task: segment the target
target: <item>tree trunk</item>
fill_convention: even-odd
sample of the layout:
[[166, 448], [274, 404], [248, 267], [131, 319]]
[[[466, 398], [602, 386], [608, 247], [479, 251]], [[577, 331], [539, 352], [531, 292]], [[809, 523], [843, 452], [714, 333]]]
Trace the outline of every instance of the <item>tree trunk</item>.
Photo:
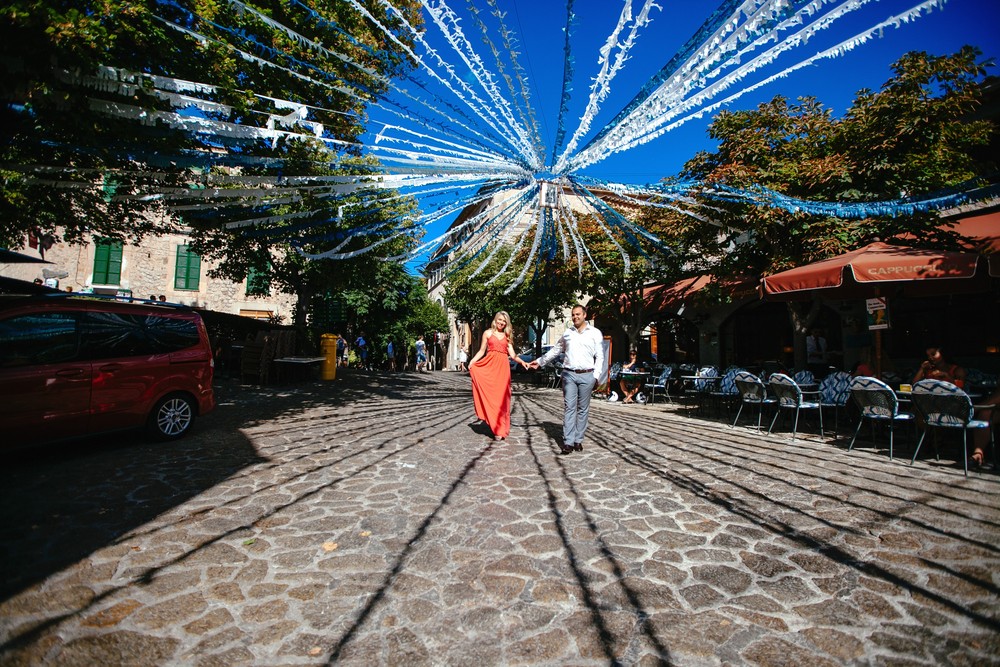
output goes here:
[[298, 298], [296, 302], [294, 316], [294, 323], [297, 328], [303, 331], [307, 324], [309, 305], [314, 295], [312, 292], [307, 291], [303, 288], [299, 288], [296, 292]]
[[795, 368], [800, 369], [806, 368], [807, 364], [805, 339], [813, 325], [816, 321], [820, 312], [821, 302], [817, 297], [808, 302], [787, 302], [788, 310], [793, 332], [793, 364]]

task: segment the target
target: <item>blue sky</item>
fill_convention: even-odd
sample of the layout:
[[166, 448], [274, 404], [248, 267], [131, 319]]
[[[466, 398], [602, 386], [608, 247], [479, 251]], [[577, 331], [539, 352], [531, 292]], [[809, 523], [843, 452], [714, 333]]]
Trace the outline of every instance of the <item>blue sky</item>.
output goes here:
[[[849, 106], [858, 90], [865, 88], [877, 89], [891, 76], [890, 65], [907, 51], [923, 50], [936, 55], [952, 53], [967, 43], [980, 48], [985, 56], [1000, 60], [1000, 0], [949, 0], [942, 9], [894, 29], [840, 57], [813, 65], [741, 98], [728, 108], [751, 108], [780, 94], [787, 97], [814, 96], [839, 115]], [[562, 81], [565, 3], [554, 0], [501, 0], [500, 7], [508, 8], [507, 25], [523, 34], [525, 56], [521, 63], [533, 76], [535, 109], [545, 121], [541, 130], [548, 146], [552, 144], [556, 130]], [[663, 10], [653, 13], [653, 22], [644, 32], [625, 70], [614, 81], [611, 99], [604, 105], [600, 118], [610, 119], [705, 21], [721, 0], [659, 0]], [[694, 120], [647, 145], [613, 156], [583, 172], [609, 180], [643, 184], [677, 172], [697, 150], [715, 148], [706, 133], [711, 119]], [[577, 82], [568, 125], [572, 131], [585, 101], [587, 80], [597, 72], [597, 48], [606, 38], [618, 16], [622, 3], [615, 0], [577, 0], [574, 4], [578, 21], [572, 37]], [[842, 19], [781, 62], [788, 66], [917, 4], [882, 0], [858, 12], [854, 20]], [[991, 73], [1000, 76], [1000, 69], [994, 68]]]
[[[891, 76], [890, 65], [907, 51], [922, 50], [935, 55], [951, 54], [967, 43], [981, 49], [984, 58], [1000, 59], [1000, 0], [949, 0], [940, 8], [913, 21], [884, 29], [880, 35], [835, 58], [825, 59], [741, 97], [725, 108], [746, 110], [779, 94], [791, 99], [812, 95], [839, 116], [847, 109], [860, 88], [878, 89]], [[541, 136], [550, 152], [556, 135], [563, 81], [566, 3], [561, 0], [496, 0], [508, 29], [521, 41], [519, 60], [530, 81], [531, 105], [540, 121]], [[661, 9], [652, 11], [652, 23], [643, 29], [623, 71], [613, 81], [611, 91], [584, 143], [631, 101], [646, 82], [658, 72], [719, 6], [723, 0], [656, 0]], [[716, 147], [706, 132], [712, 117], [693, 120], [646, 144], [609, 157], [577, 173], [609, 181], [642, 184], [676, 174], [698, 150], [712, 150]], [[566, 121], [567, 141], [575, 130], [589, 95], [589, 84], [598, 73], [598, 51], [616, 24], [625, 0], [576, 0], [571, 46], [575, 69], [572, 94]], [[760, 70], [728, 90], [727, 95], [805, 59], [886, 20], [921, 4], [918, 0], [836, 0], [834, 7], [859, 2], [863, 7], [818, 33], [807, 43], [782, 56], [774, 65]], [[488, 66], [492, 62], [474, 22], [467, 17], [465, 1], [449, 0], [447, 5], [462, 17], [461, 28]], [[428, 20], [427, 39], [468, 82], [475, 79]], [[496, 44], [503, 47], [486, 0], [475, 0]], [[431, 236], [447, 227], [448, 218], [430, 227]], [[635, 13], [643, 4], [643, 0], [632, 0]], [[1000, 75], [1000, 68], [989, 69], [990, 74]], [[442, 90], [431, 83], [430, 90]]]

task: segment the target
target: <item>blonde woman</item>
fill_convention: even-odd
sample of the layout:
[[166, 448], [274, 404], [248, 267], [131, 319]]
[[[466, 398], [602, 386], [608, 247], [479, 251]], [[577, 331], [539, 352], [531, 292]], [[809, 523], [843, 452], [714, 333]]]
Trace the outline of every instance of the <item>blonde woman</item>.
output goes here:
[[489, 425], [497, 441], [503, 440], [509, 435], [511, 406], [511, 381], [509, 357], [527, 369], [527, 363], [517, 357], [512, 344], [509, 315], [504, 311], [500, 311], [495, 315], [490, 329], [484, 332], [480, 349], [469, 362], [469, 371], [472, 381], [472, 392], [477, 416]]

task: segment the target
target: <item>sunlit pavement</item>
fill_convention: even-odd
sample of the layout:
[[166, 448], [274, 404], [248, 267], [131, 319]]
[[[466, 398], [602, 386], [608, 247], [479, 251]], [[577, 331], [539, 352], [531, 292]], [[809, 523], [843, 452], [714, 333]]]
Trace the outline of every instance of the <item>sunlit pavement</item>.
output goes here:
[[952, 447], [909, 466], [912, 439], [901, 441], [891, 462], [883, 440], [847, 452], [845, 440], [821, 439], [808, 423], [798, 440], [690, 416], [682, 406], [631, 406], [595, 401], [584, 452], [559, 455], [560, 391], [517, 384], [510, 439], [495, 443], [474, 417], [467, 374], [447, 373], [390, 375], [352, 371], [335, 381], [263, 389], [222, 382], [217, 412], [200, 421], [193, 436], [174, 444], [149, 444], [134, 434], [101, 439], [19, 458], [1, 472], [3, 525], [0, 665], [292, 665], [336, 663], [360, 665], [639, 664], [995, 664], [1000, 651], [1000, 474], [974, 471], [965, 479]]

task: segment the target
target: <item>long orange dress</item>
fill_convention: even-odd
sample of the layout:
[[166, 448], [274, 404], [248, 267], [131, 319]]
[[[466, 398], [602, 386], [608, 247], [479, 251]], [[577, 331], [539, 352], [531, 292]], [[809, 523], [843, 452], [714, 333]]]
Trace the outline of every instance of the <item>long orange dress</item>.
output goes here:
[[488, 424], [495, 436], [506, 438], [510, 433], [511, 393], [511, 377], [507, 351], [508, 343], [506, 338], [501, 340], [494, 336], [489, 336], [487, 344], [487, 351], [485, 355], [469, 367], [472, 384], [473, 399], [477, 416]]

